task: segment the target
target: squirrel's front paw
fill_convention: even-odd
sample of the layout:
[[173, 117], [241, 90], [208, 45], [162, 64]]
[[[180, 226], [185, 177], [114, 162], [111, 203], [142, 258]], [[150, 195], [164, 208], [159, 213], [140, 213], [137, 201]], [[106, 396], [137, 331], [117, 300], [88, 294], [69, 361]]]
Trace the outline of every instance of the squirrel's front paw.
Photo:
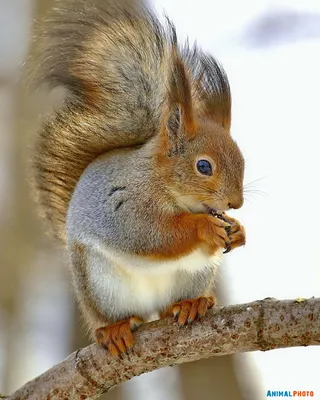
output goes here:
[[206, 314], [207, 310], [213, 307], [216, 301], [214, 297], [212, 296], [207, 297], [203, 296], [195, 299], [190, 299], [175, 303], [169, 308], [166, 314], [171, 315], [175, 318], [180, 326], [182, 326], [191, 323], [195, 320], [201, 318]]
[[229, 222], [231, 226], [227, 229], [227, 231], [230, 242], [229, 246], [226, 249], [224, 253], [227, 253], [232, 250], [238, 247], [245, 245], [246, 241], [246, 235], [244, 227], [240, 224], [240, 222], [235, 219], [228, 216], [225, 216], [225, 221]]
[[230, 239], [227, 232], [230, 232], [230, 224], [223, 220], [210, 215], [202, 216], [199, 222], [198, 227], [198, 231], [199, 237], [215, 249], [222, 248], [227, 249], [230, 245]]
[[97, 329], [95, 333], [96, 340], [98, 344], [102, 347], [106, 349], [114, 356], [119, 356], [124, 353], [128, 353], [132, 348], [134, 344], [134, 340], [132, 332], [140, 326], [143, 322], [142, 318], [134, 317], [128, 318], [130, 319], [120, 321], [111, 325]]

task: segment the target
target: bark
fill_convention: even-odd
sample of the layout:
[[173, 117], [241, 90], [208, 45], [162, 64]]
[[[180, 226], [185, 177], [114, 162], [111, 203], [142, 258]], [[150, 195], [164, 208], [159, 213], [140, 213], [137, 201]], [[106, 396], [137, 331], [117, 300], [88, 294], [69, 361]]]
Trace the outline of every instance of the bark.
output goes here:
[[82, 400], [87, 399], [94, 399], [123, 382], [141, 374], [163, 367], [211, 357], [251, 351], [264, 351], [281, 348], [299, 346], [320, 345], [320, 298], [289, 300], [280, 301], [270, 298], [246, 304], [223, 307], [219, 307], [212, 309], [203, 320], [186, 327], [180, 328], [169, 318], [144, 325], [135, 333], [136, 343], [133, 353], [120, 359], [114, 359], [96, 345], [91, 345], [72, 354], [65, 360], [24, 386], [11, 396], [7, 400], [27, 400], [31, 399], [44, 400], [54, 400], [70, 398]]

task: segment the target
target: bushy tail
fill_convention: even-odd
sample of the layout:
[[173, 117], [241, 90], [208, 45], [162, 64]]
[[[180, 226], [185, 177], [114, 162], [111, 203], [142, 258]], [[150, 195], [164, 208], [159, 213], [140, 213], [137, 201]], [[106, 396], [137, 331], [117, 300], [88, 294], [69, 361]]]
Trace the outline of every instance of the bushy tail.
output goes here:
[[33, 64], [33, 80], [36, 85], [45, 85], [51, 88], [63, 86], [68, 93], [61, 109], [42, 125], [37, 141], [34, 162], [34, 178], [38, 201], [43, 215], [50, 223], [54, 235], [59, 239], [65, 240], [65, 223], [68, 204], [76, 184], [85, 168], [99, 155], [113, 148], [141, 144], [153, 136], [158, 129], [165, 88], [163, 74], [169, 38], [164, 29], [140, 1], [110, 0], [103, 1], [69, 0], [56, 2], [56, 7], [45, 21], [40, 22], [38, 33], [36, 37], [37, 49]]

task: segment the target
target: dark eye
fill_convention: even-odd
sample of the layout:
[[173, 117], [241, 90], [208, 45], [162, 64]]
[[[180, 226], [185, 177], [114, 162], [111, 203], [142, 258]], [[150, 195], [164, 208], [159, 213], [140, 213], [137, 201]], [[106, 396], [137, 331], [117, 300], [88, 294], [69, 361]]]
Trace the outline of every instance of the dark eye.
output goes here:
[[196, 165], [197, 166], [197, 170], [203, 175], [211, 176], [212, 174], [212, 167], [210, 162], [206, 160], [199, 160]]

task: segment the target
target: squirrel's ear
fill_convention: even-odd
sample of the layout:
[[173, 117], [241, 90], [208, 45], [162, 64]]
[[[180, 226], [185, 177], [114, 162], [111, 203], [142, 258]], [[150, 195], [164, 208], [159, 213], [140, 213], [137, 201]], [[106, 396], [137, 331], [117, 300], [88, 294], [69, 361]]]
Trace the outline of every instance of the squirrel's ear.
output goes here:
[[196, 95], [202, 105], [200, 112], [203, 115], [219, 124], [228, 131], [230, 131], [231, 123], [231, 95], [229, 83], [227, 75], [221, 64], [220, 64], [212, 57], [203, 53], [200, 58], [201, 66], [199, 70], [197, 78], [195, 79]]
[[192, 104], [191, 83], [187, 71], [176, 49], [174, 49], [172, 59], [171, 72], [169, 77], [166, 109], [163, 116], [162, 125], [162, 132], [163, 140], [166, 144], [165, 148], [169, 154], [176, 154], [183, 151], [183, 144], [184, 140], [191, 138], [195, 136], [196, 129]]
[[195, 125], [192, 98], [190, 78], [183, 62], [178, 54], [177, 50], [174, 50], [172, 66], [169, 83], [169, 109], [175, 117], [178, 107], [180, 110], [180, 122], [187, 137], [195, 135]]
[[168, 127], [177, 128], [183, 128], [184, 134], [188, 137], [193, 136], [195, 132], [195, 125], [192, 101], [192, 97], [190, 79], [184, 64], [176, 49], [174, 47], [171, 68], [168, 85], [168, 102], [167, 125]]

